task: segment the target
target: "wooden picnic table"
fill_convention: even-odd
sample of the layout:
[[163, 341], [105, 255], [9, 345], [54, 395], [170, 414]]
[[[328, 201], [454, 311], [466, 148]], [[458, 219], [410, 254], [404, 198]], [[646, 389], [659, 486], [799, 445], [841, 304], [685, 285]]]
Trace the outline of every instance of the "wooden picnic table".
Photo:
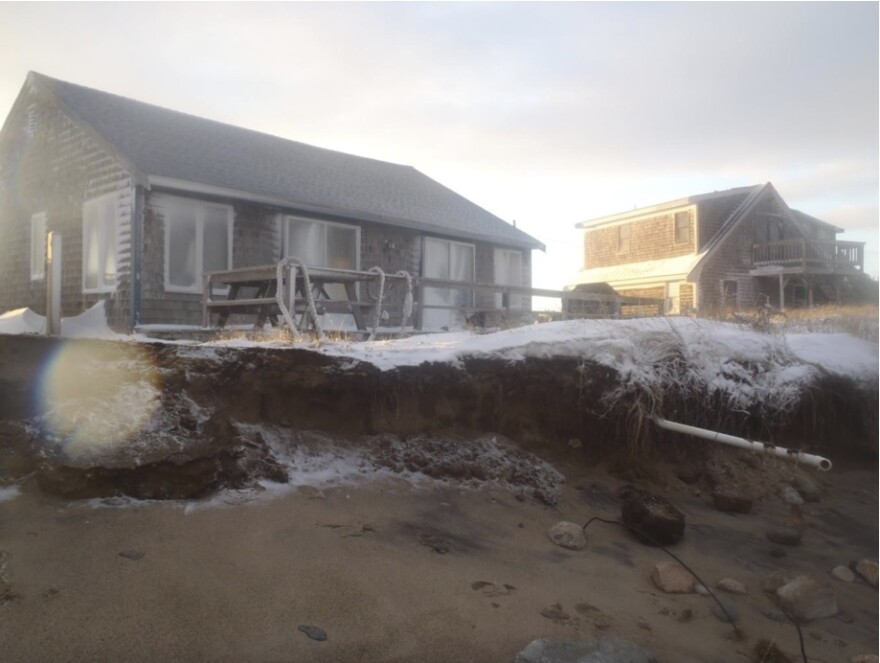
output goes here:
[[[279, 309], [276, 298], [277, 290], [277, 265], [263, 265], [209, 273], [203, 275], [203, 326], [209, 327], [211, 311], [219, 311], [218, 326], [222, 328], [232, 313], [257, 312], [256, 328], [262, 328], [267, 320], [275, 327], [278, 323]], [[313, 299], [323, 312], [348, 314], [352, 315], [358, 330], [366, 331], [363, 308], [375, 308], [375, 302], [362, 301], [358, 295], [357, 284], [378, 278], [376, 273], [320, 267], [308, 267]], [[306, 293], [304, 279], [297, 278], [294, 304], [296, 313], [305, 314]], [[343, 285], [346, 299], [334, 299], [328, 294], [327, 287], [333, 285]], [[218, 285], [230, 288], [225, 299], [213, 299], [214, 290]], [[245, 289], [254, 289], [253, 293], [246, 297], [242, 296]]]

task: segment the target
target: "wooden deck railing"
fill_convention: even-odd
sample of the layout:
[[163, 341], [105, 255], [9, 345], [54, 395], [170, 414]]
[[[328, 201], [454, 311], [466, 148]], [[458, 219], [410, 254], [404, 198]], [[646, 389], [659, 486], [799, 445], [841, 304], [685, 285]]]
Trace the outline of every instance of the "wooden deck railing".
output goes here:
[[799, 267], [805, 270], [811, 268], [848, 269], [863, 270], [864, 256], [864, 243], [856, 242], [821, 240], [809, 240], [798, 238], [753, 245], [753, 265], [757, 267], [775, 265], [786, 267]]

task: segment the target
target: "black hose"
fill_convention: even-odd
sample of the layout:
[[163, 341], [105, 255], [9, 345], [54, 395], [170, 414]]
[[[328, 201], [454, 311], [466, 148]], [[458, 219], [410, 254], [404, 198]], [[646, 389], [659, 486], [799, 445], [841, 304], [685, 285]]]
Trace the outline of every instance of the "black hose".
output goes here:
[[[729, 621], [738, 637], [743, 637], [736, 624], [724, 606], [707, 584], [688, 565], [662, 545], [646, 532], [640, 530], [638, 531], [626, 524], [620, 521], [610, 520], [597, 517], [592, 517], [583, 525], [582, 530], [585, 530], [592, 522], [597, 521], [609, 524], [618, 525], [624, 527], [638, 537], [642, 537], [647, 539], [653, 544], [680, 564], [688, 571], [705, 587], [707, 591], [717, 604]], [[784, 611], [783, 614], [790, 620], [797, 630], [803, 662], [808, 663], [802, 632], [799, 623]]]

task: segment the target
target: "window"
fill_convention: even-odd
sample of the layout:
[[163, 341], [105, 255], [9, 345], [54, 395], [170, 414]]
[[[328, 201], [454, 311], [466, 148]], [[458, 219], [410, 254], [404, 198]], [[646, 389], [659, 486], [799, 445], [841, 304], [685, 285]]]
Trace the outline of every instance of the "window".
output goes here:
[[31, 216], [31, 242], [30, 265], [31, 280], [40, 280], [44, 278], [45, 270], [46, 242], [47, 235], [46, 220], [46, 213], [42, 212]]
[[691, 235], [691, 216], [689, 211], [683, 211], [679, 212], [676, 212], [674, 218], [674, 239], [675, 243], [686, 243], [690, 241]]
[[722, 280], [722, 306], [726, 308], [738, 309], [738, 282], [734, 280]]
[[[355, 270], [359, 268], [360, 241], [360, 227], [288, 216], [285, 223], [285, 257], [297, 257], [308, 266]], [[325, 287], [326, 294], [333, 299], [343, 299], [348, 298], [343, 284], [332, 284]]]
[[351, 226], [296, 217], [286, 216], [285, 249], [284, 255], [301, 259], [306, 265], [342, 269], [357, 269], [359, 264], [360, 229], [356, 226]]
[[118, 232], [118, 218], [117, 211], [118, 199], [116, 194], [111, 194], [99, 198], [87, 201], [83, 205], [83, 292], [108, 292], [113, 290], [117, 284]]
[[628, 253], [630, 249], [630, 224], [623, 224], [618, 226], [617, 227], [617, 253]]
[[[423, 271], [424, 277], [452, 281], [473, 282], [475, 271], [475, 245], [432, 238], [424, 238]], [[465, 313], [454, 309], [473, 307], [473, 291], [464, 289], [440, 288], [424, 288], [422, 319], [422, 326], [426, 329], [450, 329], [465, 323]]]
[[667, 283], [667, 289], [666, 314], [676, 314], [680, 313], [682, 308], [680, 302], [680, 282]]
[[776, 242], [782, 240], [782, 217], [774, 214], [757, 214], [755, 224], [755, 238], [757, 243], [761, 243]]
[[232, 261], [232, 237], [233, 211], [230, 206], [181, 198], [163, 197], [160, 204], [165, 219], [165, 290], [171, 292], [202, 293], [202, 273], [231, 269]]
[[[521, 251], [502, 249], [494, 249], [494, 280], [496, 284], [523, 286], [523, 256]], [[510, 309], [525, 309], [526, 296], [518, 294], [511, 294], [509, 303]], [[503, 305], [503, 297], [501, 293], [495, 293], [495, 306], [500, 309]]]

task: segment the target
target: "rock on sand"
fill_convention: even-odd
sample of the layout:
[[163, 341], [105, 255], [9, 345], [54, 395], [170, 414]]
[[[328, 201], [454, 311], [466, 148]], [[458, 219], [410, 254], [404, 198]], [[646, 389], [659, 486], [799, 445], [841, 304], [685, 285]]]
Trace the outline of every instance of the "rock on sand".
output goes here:
[[663, 562], [657, 564], [654, 568], [651, 577], [656, 586], [666, 593], [693, 593], [695, 588], [695, 579], [693, 575], [682, 566], [674, 562]]
[[555, 544], [567, 549], [574, 550], [580, 550], [586, 545], [586, 541], [582, 526], [573, 522], [565, 521], [561, 521], [549, 529], [547, 533], [551, 541]]

